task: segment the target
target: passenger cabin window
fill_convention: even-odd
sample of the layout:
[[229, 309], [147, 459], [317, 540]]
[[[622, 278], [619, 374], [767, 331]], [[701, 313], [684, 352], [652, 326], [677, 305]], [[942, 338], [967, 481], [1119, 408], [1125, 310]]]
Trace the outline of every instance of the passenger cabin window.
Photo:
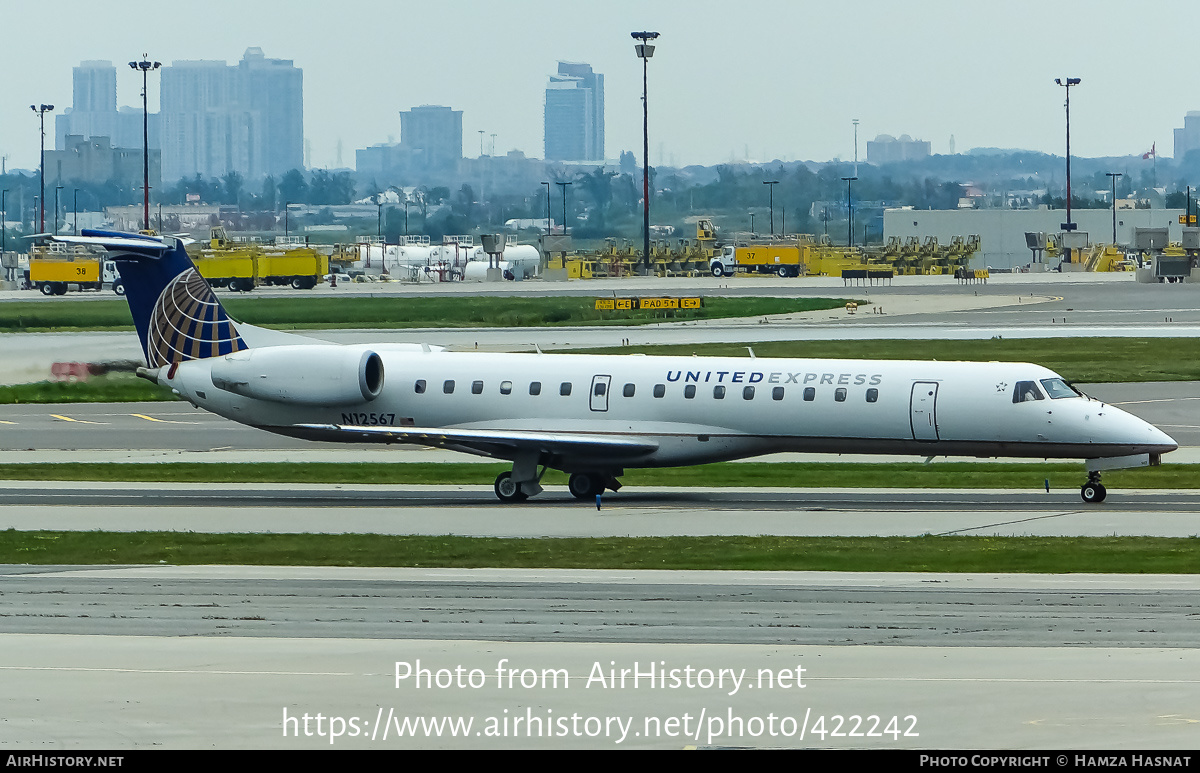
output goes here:
[[474, 395], [482, 394], [484, 386], [484, 382], [481, 380], [475, 380], [472, 384], [471, 390]]
[[531, 382], [529, 388], [529, 395], [534, 396], [540, 395], [542, 384], [541, 386], [541, 382]]
[[455, 380], [446, 380], [443, 385], [443, 390], [445, 394], [453, 394], [455, 387]]
[[512, 381], [502, 381], [500, 385], [500, 390], [501, 394], [506, 395], [511, 394], [512, 390]]
[[655, 384], [653, 391], [653, 396], [656, 398], [663, 398], [665, 395], [666, 388], [664, 384]]
[[722, 385], [718, 385], [714, 387], [713, 394], [714, 399], [724, 399], [726, 392], [726, 387]]
[[571, 382], [562, 382], [560, 386], [560, 396], [569, 396], [572, 390], [572, 386]]
[[803, 401], [815, 401], [815, 388], [811, 387], [805, 387], [803, 394]]
[[743, 390], [743, 400], [751, 400], [754, 398], [755, 390], [755, 386], [745, 386]]
[[696, 394], [696, 384], [689, 384], [685, 385], [684, 394], [685, 399], [693, 399]]
[[776, 401], [781, 401], [784, 397], [785, 391], [785, 387], [774, 387], [772, 390], [772, 399]]
[[1019, 403], [1029, 401], [1043, 400], [1044, 398], [1034, 381], [1022, 381], [1016, 383], [1014, 390], [1012, 399], [1013, 403]]
[[1080, 396], [1080, 394], [1068, 384], [1060, 378], [1052, 378], [1048, 379], [1041, 379], [1040, 382], [1047, 394], [1052, 399], [1060, 399]]
[[635, 385], [631, 383], [624, 385], [623, 392], [623, 397], [633, 397], [635, 393]]
[[847, 390], [844, 388], [837, 388], [835, 391], [835, 401], [840, 402], [845, 402], [847, 398]]
[[866, 401], [870, 403], [877, 402], [878, 398], [878, 389], [874, 388], [869, 388], [866, 393]]
[[424, 379], [420, 379], [415, 382], [415, 392], [418, 394], [423, 394], [426, 390], [427, 383]]

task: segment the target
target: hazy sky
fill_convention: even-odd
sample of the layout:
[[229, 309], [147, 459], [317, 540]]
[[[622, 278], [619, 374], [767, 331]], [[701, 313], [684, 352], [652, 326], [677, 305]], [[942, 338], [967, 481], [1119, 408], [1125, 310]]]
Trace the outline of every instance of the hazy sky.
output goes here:
[[[479, 155], [479, 129], [499, 155], [516, 148], [535, 158], [543, 155], [543, 96], [548, 77], [559, 59], [586, 62], [606, 78], [606, 156], [630, 149], [642, 158], [641, 69], [629, 32], [644, 29], [662, 33], [649, 67], [651, 163], [712, 164], [735, 159], [852, 159], [854, 152], [852, 118], [859, 118], [859, 157], [865, 160], [865, 142], [881, 133], [930, 140], [933, 153], [948, 153], [952, 134], [958, 153], [979, 146], [1018, 147], [1057, 153], [1064, 152], [1063, 90], [1054, 77], [1081, 77], [1082, 85], [1072, 89], [1072, 153], [1085, 156], [1140, 154], [1156, 143], [1162, 156], [1172, 153], [1172, 131], [1200, 101], [1190, 68], [1200, 23], [1200, 3], [1032, 0], [981, 3], [961, 0], [803, 2], [796, 0], [673, 0], [396, 2], [387, 0], [207, 0], [197, 3], [135, 3], [104, 0], [0, 0], [4, 80], [0, 84], [0, 150], [11, 168], [37, 168], [38, 132], [31, 102], [70, 106], [71, 68], [86, 59], [108, 59], [118, 66], [118, 104], [140, 105], [140, 77], [125, 64], [145, 52], [164, 63], [186, 59], [239, 60], [247, 47], [260, 46], [267, 57], [290, 59], [304, 71], [305, 126], [313, 166], [336, 166], [340, 140], [343, 166], [354, 166], [354, 149], [401, 138], [398, 112], [420, 104], [444, 104], [463, 111], [464, 154]], [[157, 75], [151, 75], [150, 108], [157, 110]]]

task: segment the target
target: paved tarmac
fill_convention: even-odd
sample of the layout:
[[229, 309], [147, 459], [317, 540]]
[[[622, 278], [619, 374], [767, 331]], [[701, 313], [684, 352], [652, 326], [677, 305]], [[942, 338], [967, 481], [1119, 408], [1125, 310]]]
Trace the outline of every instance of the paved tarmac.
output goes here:
[[1195, 749], [1197, 738], [1200, 650], [1193, 645], [1195, 578], [1139, 576], [1012, 576], [827, 573], [632, 572], [208, 567], [0, 568], [5, 633], [1, 633], [0, 744], [40, 750], [159, 748], [664, 748]]

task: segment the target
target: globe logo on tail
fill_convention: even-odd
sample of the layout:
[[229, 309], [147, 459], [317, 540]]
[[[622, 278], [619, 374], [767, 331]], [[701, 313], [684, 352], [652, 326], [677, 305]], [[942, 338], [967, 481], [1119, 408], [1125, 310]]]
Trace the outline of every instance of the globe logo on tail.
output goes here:
[[188, 268], [169, 282], [158, 297], [151, 315], [146, 346], [149, 367], [158, 367], [177, 362], [221, 356], [248, 348], [244, 343], [207, 283], [195, 268]]

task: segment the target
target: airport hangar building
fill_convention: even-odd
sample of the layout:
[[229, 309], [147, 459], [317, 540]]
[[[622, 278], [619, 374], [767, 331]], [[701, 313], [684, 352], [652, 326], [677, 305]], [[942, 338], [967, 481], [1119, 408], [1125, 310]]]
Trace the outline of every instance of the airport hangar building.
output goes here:
[[[940, 245], [949, 245], [955, 236], [980, 235], [980, 250], [972, 257], [971, 268], [1014, 269], [1032, 263], [1033, 255], [1026, 242], [1025, 232], [1058, 233], [1066, 219], [1066, 209], [1036, 209], [1032, 210], [1002, 209], [921, 210], [909, 208], [886, 209], [883, 214], [884, 241], [897, 236], [902, 242], [915, 235], [923, 243], [928, 236], [936, 237]], [[1118, 245], [1132, 245], [1135, 228], [1168, 227], [1170, 242], [1180, 242], [1183, 234], [1179, 218], [1185, 214], [1183, 209], [1118, 209], [1116, 213], [1116, 232]], [[1112, 209], [1072, 209], [1071, 216], [1079, 232], [1088, 233], [1090, 244], [1106, 244], [1112, 241], [1113, 215]]]

